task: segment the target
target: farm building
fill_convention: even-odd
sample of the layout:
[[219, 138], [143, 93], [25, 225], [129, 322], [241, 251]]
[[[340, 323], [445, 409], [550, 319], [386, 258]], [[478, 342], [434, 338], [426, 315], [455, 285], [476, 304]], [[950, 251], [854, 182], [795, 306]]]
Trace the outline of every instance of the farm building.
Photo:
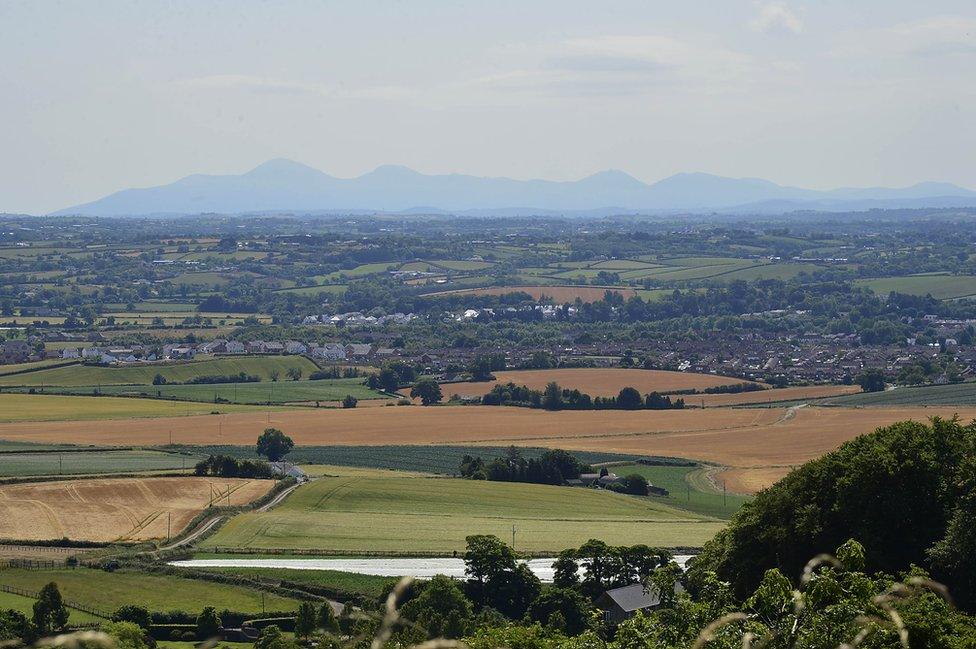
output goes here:
[[[638, 583], [606, 591], [595, 600], [596, 607], [603, 611], [604, 621], [609, 624], [616, 625], [633, 616], [636, 612], [654, 609], [661, 604], [661, 599], [655, 587]], [[675, 593], [682, 592], [683, 588], [679, 583], [675, 583]]]

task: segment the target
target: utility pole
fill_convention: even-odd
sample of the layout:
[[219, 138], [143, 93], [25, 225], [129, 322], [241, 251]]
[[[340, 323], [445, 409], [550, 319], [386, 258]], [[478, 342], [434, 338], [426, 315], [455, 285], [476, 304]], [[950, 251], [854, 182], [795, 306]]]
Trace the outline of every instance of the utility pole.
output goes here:
[[169, 541], [171, 537], [171, 512], [167, 512], [167, 541]]
[[59, 475], [64, 473], [63, 472], [63, 454], [59, 454]]
[[516, 534], [517, 528], [515, 524], [513, 522], [512, 529], [512, 549], [515, 550], [516, 542]]
[[727, 497], [726, 482], [727, 481], [723, 480], [723, 506], [727, 506]]

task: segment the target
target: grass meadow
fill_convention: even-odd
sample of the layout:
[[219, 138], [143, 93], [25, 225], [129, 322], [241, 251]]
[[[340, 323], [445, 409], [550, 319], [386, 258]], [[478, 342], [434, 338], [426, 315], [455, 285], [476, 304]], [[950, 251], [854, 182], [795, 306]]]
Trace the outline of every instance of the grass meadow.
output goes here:
[[596, 537], [617, 544], [645, 544], [664, 546], [699, 546], [724, 526], [720, 520], [686, 512], [653, 501], [600, 491], [577, 488], [428, 477], [400, 476], [386, 472], [345, 472], [337, 466], [334, 476], [322, 477], [297, 490], [279, 506], [267, 512], [251, 512], [235, 517], [202, 543], [200, 548], [309, 549], [326, 551], [425, 552], [462, 552], [466, 535], [491, 533], [508, 540], [516, 528], [516, 549], [531, 552], [555, 552]]
[[223, 413], [249, 412], [253, 407], [233, 404], [213, 404], [118, 397], [97, 397], [4, 393], [0, 393], [0, 422], [55, 421], [172, 417], [209, 414], [214, 412]]
[[30, 570], [10, 568], [0, 571], [0, 583], [38, 592], [48, 582], [56, 582], [64, 598], [87, 603], [93, 607], [110, 613], [127, 604], [137, 604], [153, 611], [181, 610], [196, 613], [208, 606], [235, 611], [260, 613], [263, 605], [267, 611], [288, 611], [297, 609], [298, 604], [296, 600], [268, 593], [241, 586], [216, 583], [167, 575], [155, 575], [124, 571], [110, 572], [87, 568], [48, 570]]

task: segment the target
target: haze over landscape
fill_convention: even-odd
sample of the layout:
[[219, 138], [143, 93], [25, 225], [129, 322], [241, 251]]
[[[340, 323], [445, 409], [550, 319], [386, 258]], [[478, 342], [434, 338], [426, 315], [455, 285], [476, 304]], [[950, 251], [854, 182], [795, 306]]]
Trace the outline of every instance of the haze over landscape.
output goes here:
[[976, 649], [976, 4], [971, 0], [451, 0], [0, 0], [0, 649]]

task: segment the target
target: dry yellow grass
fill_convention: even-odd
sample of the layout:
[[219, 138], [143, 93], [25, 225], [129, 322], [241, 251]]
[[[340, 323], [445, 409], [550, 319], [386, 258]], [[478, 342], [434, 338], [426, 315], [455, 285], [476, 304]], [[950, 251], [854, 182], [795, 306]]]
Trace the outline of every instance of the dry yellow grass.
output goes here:
[[166, 538], [168, 523], [173, 536], [177, 535], [189, 522], [212, 501], [234, 505], [246, 504], [268, 492], [272, 485], [272, 481], [195, 477], [176, 477], [172, 478], [130, 478], [80, 480], [0, 485], [0, 539], [39, 540], [67, 538], [82, 541], [131, 541]]
[[558, 369], [499, 371], [494, 373], [496, 380], [487, 382], [448, 384], [442, 386], [443, 392], [448, 395], [457, 393], [466, 396], [479, 396], [487, 393], [497, 384], [513, 383], [541, 391], [550, 382], [554, 381], [564, 388], [576, 389], [594, 396], [616, 396], [623, 387], [633, 387], [642, 393], [675, 391], [704, 388], [748, 382], [738, 378], [706, 374], [656, 370], [609, 368], [560, 368]]
[[96, 421], [31, 422], [0, 424], [0, 440], [118, 445], [147, 445], [168, 443], [171, 430], [173, 443], [196, 444], [253, 444], [260, 433], [269, 425], [282, 429], [299, 445], [357, 445], [467, 443], [502, 443], [528, 441], [541, 445], [552, 439], [555, 446], [564, 440], [579, 437], [599, 439], [611, 435], [752, 426], [777, 420], [784, 412], [780, 409], [633, 411], [567, 411], [553, 412], [511, 407], [473, 406], [389, 406], [385, 407], [328, 410], [308, 409], [241, 413], [213, 416]]

